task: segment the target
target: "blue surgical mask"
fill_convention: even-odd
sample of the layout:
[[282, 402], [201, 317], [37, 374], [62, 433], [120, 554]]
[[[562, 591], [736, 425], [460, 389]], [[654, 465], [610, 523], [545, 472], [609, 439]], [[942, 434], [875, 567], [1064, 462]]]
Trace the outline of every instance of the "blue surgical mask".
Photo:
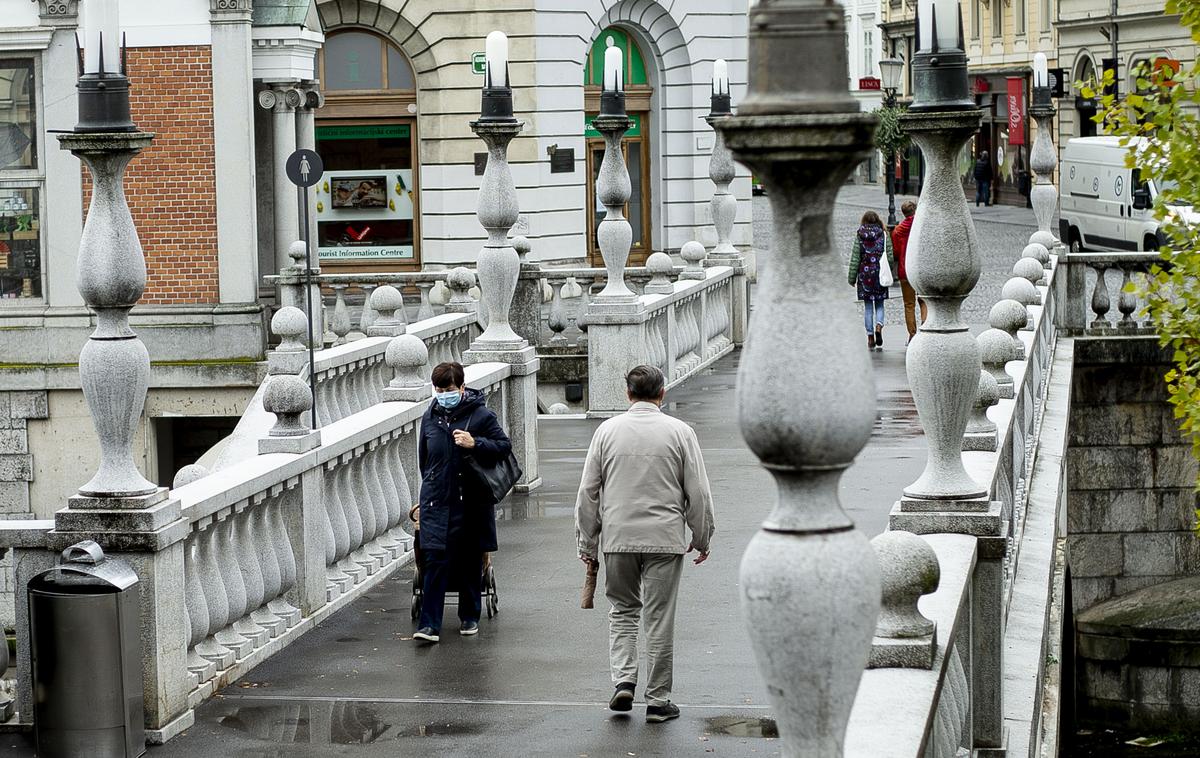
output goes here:
[[455, 391], [439, 392], [434, 393], [435, 398], [442, 408], [449, 409], [456, 407], [462, 399], [462, 393], [456, 390]]

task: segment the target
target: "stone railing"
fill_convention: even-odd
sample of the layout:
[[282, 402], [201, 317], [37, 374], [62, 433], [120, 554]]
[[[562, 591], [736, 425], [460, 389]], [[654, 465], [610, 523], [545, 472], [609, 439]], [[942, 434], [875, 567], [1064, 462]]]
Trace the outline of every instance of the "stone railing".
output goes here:
[[[543, 327], [538, 332], [537, 344], [539, 348], [559, 348], [568, 346], [572, 341], [564, 334], [573, 323], [578, 332], [574, 343], [581, 348], [587, 345], [587, 311], [591, 301], [591, 292], [594, 287], [604, 284], [607, 272], [602, 268], [542, 268], [532, 269], [528, 267], [523, 271], [523, 276], [540, 276], [540, 282], [549, 294], [549, 308], [544, 310]], [[635, 292], [643, 292], [653, 276], [647, 267], [625, 267], [625, 277]], [[671, 278], [673, 282], [683, 270], [683, 267], [675, 266]], [[575, 306], [568, 305], [568, 300], [578, 300]]]
[[661, 369], [667, 378], [667, 388], [675, 386], [694, 375], [728, 353], [732, 348], [730, 302], [730, 287], [733, 274], [732, 269], [715, 268], [706, 270], [704, 280], [682, 280], [669, 285], [674, 290], [669, 294], [648, 294], [642, 297], [647, 309], [646, 344], [649, 363]]
[[[942, 580], [934, 592], [917, 581], [932, 572], [901, 552], [877, 549], [884, 579], [884, 601], [872, 653], [873, 668], [864, 674], [847, 736], [847, 755], [858, 755], [851, 745], [863, 745], [862, 754], [897, 756], [953, 756], [1007, 731], [1008, 755], [1037, 756], [1042, 744], [1053, 744], [1057, 717], [1042, 709], [1045, 682], [1056, 681], [1062, 638], [1049, 632], [1061, 619], [1061, 575], [1055, 585], [1055, 540], [1065, 446], [1065, 420], [1071, 380], [1071, 359], [1060, 349], [1056, 319], [1064, 307], [1056, 290], [1064, 271], [1040, 244], [1028, 246], [990, 315], [991, 328], [978, 337], [983, 366], [973, 412], [963, 440], [962, 462], [974, 481], [987, 483], [988, 496], [971, 506], [940, 511], [902, 499], [892, 510], [888, 533], [921, 533], [932, 548]], [[928, 637], [886, 632], [895, 607], [913, 603], [925, 592], [920, 608], [937, 629]], [[899, 711], [898, 691], [903, 691], [904, 708], [914, 708], [914, 696], [928, 718], [872, 719], [871, 714]]]
[[605, 301], [602, 294], [593, 300], [586, 314], [589, 340], [588, 413], [594, 416], [606, 416], [621, 412], [628, 406], [623, 379], [628, 369], [639, 364], [655, 365], [663, 371], [669, 389], [694, 376], [731, 351], [736, 345], [735, 323], [745, 323], [745, 314], [735, 313], [739, 303], [745, 308], [746, 299], [735, 297], [735, 287], [744, 286], [744, 274], [738, 268], [724, 265], [700, 266], [705, 251], [696, 243], [686, 243], [684, 257], [690, 264], [678, 272], [667, 255], [656, 253], [646, 262], [650, 280], [631, 302], [613, 305]]
[[[329, 424], [380, 402], [382, 390], [392, 376], [384, 358], [391, 336], [375, 336], [315, 351], [313, 357], [316, 379], [316, 411], [318, 426]], [[394, 335], [401, 333], [414, 335], [424, 342], [428, 350], [429, 364], [422, 369], [426, 377], [432, 366], [443, 361], [462, 361], [472, 338], [478, 335], [479, 327], [474, 313], [446, 313], [407, 325], [382, 323], [374, 325], [376, 331]], [[222, 470], [257, 453], [258, 441], [274, 423], [274, 416], [264, 405], [266, 386], [264, 382], [251, 399], [232, 433], [197, 461], [210, 470]], [[293, 374], [307, 381], [309, 370], [308, 353], [303, 343], [308, 327], [301, 314], [291, 314], [286, 310], [276, 314], [272, 321], [272, 330], [281, 343], [268, 354], [268, 370], [271, 375]], [[379, 293], [377, 300], [393, 297], [397, 290], [390, 288]]]
[[[318, 339], [325, 344], [336, 346], [368, 336], [371, 327], [381, 315], [373, 302], [372, 294], [381, 287], [391, 286], [400, 294], [400, 301], [393, 314], [401, 324], [424, 321], [445, 313], [478, 313], [478, 293], [475, 270], [460, 267], [438, 271], [337, 274], [319, 273], [313, 275], [314, 301], [322, 304], [322, 317], [315, 324], [323, 324], [323, 333]], [[303, 308], [304, 276], [302, 266], [296, 265], [280, 274], [263, 277], [265, 282], [280, 287], [282, 304]], [[353, 294], [362, 300], [352, 310], [347, 297]], [[416, 304], [404, 292], [418, 291]]]
[[1086, 253], [1069, 253], [1059, 258], [1066, 274], [1058, 279], [1059, 297], [1065, 306], [1059, 317], [1059, 326], [1071, 334], [1097, 336], [1121, 335], [1128, 336], [1153, 334], [1157, 331], [1146, 319], [1144, 310], [1145, 304], [1136, 293], [1126, 291], [1126, 287], [1149, 272], [1153, 265], [1168, 266], [1157, 252]]
[[[340, 406], [343, 416], [313, 431], [306, 426], [311, 397], [298, 373], [271, 373], [263, 402], [276, 418], [275, 427], [259, 439], [256, 452], [212, 474], [198, 464], [183, 468], [159, 513], [167, 523], [149, 536], [155, 555], [153, 569], [140, 565], [144, 603], [157, 603], [164, 616], [146, 660], [153, 663], [154, 676], [147, 680], [147, 694], [175, 717], [169, 726], [149, 738], [161, 742], [191, 724], [193, 707], [374, 587], [412, 557], [407, 509], [416, 501], [418, 484], [417, 432], [428, 403], [427, 365], [435, 354], [418, 336], [419, 326], [411, 333], [387, 339], [382, 354], [395, 379], [374, 368], [357, 371], [356, 383], [379, 385], [361, 394], [379, 399], [360, 408]], [[32, 718], [27, 602], [23, 589], [34, 574], [52, 565], [63, 540], [55, 521], [0, 524], [0, 550], [13, 549], [16, 555], [18, 624], [18, 707], [25, 722]], [[522, 427], [522, 414], [536, 415], [536, 408], [521, 408], [524, 396], [509, 386], [518, 379], [508, 363], [478, 363], [466, 366], [468, 385], [484, 392], [505, 428]], [[514, 437], [514, 450], [523, 463], [535, 467], [536, 437]], [[452, 316], [435, 318], [428, 330], [432, 338], [449, 333], [435, 322]], [[285, 308], [283, 320], [293, 332], [295, 311]], [[177, 618], [168, 610], [171, 602], [182, 605]]]
[[[375, 585], [412, 557], [407, 509], [416, 501], [419, 478], [416, 437], [427, 402], [384, 401], [321, 428], [319, 445], [303, 454], [268, 453], [223, 470], [220, 475], [204, 476], [173, 489], [190, 527], [184, 546], [188, 646], [189, 704], [194, 706]], [[505, 382], [511, 370], [507, 364], [478, 364], [467, 368], [468, 385], [484, 391], [503, 419]]]

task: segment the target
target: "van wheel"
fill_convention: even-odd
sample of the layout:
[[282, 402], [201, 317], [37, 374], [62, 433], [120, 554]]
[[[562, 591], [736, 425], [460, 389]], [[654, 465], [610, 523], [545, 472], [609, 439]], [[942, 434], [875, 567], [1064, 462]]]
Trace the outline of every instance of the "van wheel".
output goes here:
[[1157, 238], [1152, 235], [1146, 235], [1143, 242], [1143, 250], [1146, 252], [1158, 252], [1160, 248]]
[[1072, 227], [1070, 230], [1069, 247], [1070, 252], [1077, 253], [1084, 251], [1080, 237], [1080, 235], [1077, 229]]

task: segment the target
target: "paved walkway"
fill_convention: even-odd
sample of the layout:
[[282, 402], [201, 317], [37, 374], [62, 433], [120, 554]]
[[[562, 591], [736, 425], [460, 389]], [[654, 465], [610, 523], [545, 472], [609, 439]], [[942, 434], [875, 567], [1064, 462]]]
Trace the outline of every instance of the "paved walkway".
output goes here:
[[[544, 488], [505, 504], [496, 563], [502, 612], [471, 639], [454, 634], [454, 610], [448, 610], [447, 634], [437, 647], [420, 647], [411, 640], [409, 570], [400, 573], [199, 708], [193, 729], [149, 753], [150, 758], [316, 756], [647, 756], [778, 756], [778, 741], [760, 735], [771, 715], [744, 631], [738, 603], [738, 567], [743, 551], [774, 500], [774, 485], [737, 433], [734, 397], [736, 354], [670, 395], [668, 411], [694, 424], [702, 442], [717, 505], [717, 531], [710, 560], [700, 568], [686, 563], [678, 619], [674, 698], [684, 710], [681, 720], [661, 725], [645, 724], [640, 704], [631, 717], [611, 714], [605, 706], [611, 691], [606, 663], [607, 626], [601, 585], [596, 610], [578, 609], [583, 570], [573, 551], [573, 506], [579, 473], [595, 422], [553, 419], [540, 422]], [[843, 501], [866, 533], [882, 531], [895, 493], [917, 476], [924, 459], [924, 445], [904, 376], [902, 342], [897, 333], [885, 352], [876, 355], [880, 416], [872, 442], [843, 482]], [[0, 754], [16, 758], [33, 755], [20, 737], [0, 734]]]

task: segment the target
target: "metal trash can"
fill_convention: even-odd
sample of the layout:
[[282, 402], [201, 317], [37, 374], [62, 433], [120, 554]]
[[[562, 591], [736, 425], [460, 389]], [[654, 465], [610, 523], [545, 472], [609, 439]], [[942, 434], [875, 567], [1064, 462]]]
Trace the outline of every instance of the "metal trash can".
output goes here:
[[133, 758], [145, 753], [138, 577], [126, 562], [106, 558], [98, 544], [85, 540], [64, 550], [61, 564], [34, 577], [28, 587], [35, 730], [38, 758], [76, 756]]

